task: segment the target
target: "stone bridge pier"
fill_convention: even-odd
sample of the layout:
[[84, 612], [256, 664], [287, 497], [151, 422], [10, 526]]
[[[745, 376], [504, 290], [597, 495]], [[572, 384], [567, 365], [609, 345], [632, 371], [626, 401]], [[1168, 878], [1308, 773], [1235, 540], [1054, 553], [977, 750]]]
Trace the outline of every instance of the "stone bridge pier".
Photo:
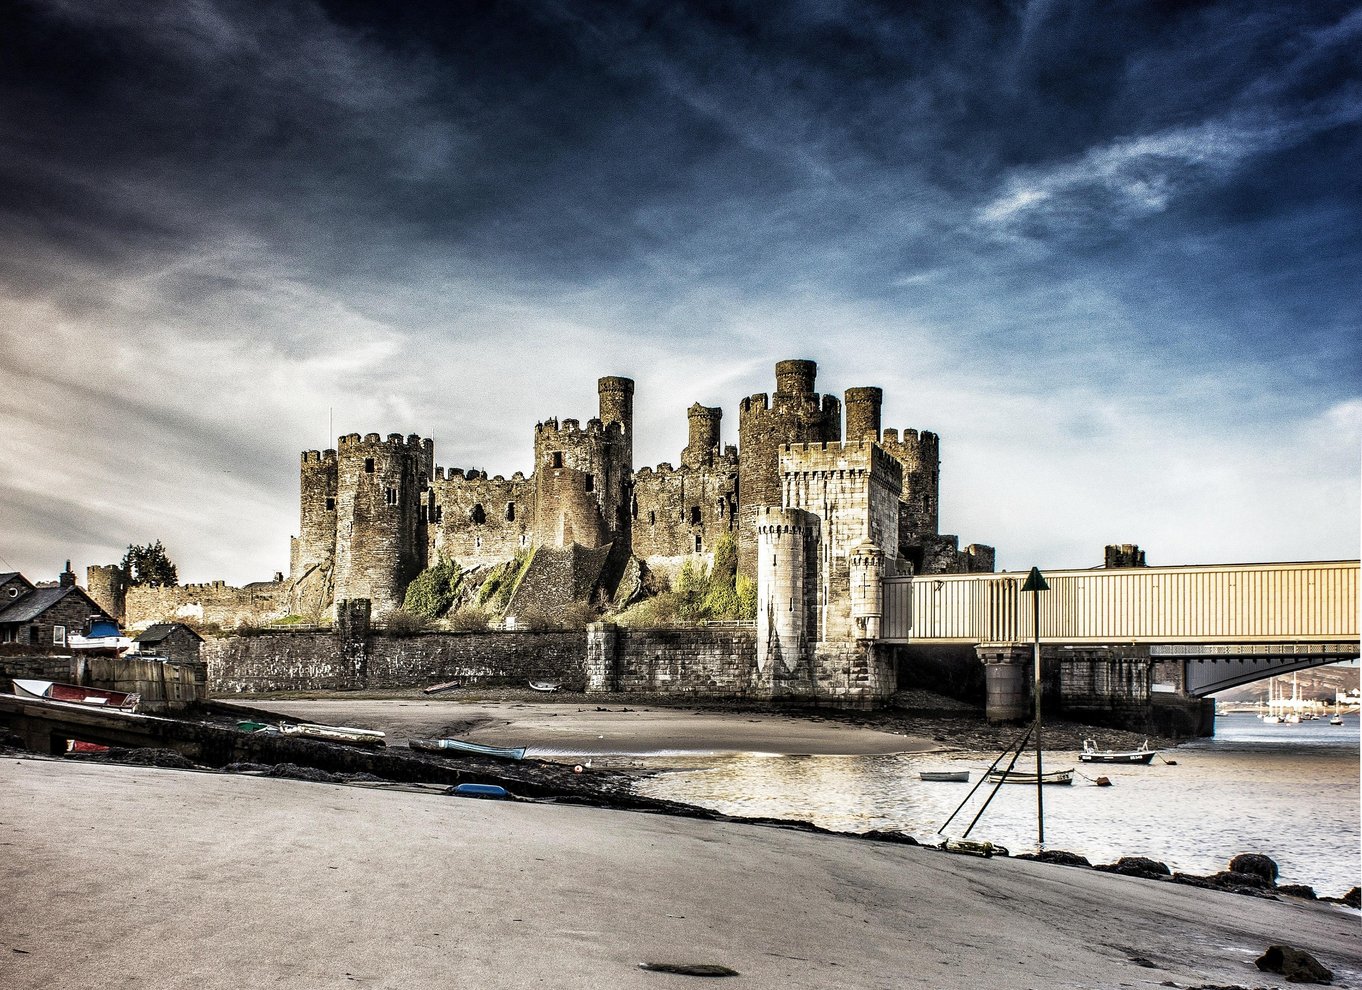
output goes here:
[[[1099, 646], [1041, 646], [1042, 698], [1045, 716], [1177, 737], [1210, 736], [1214, 728], [1214, 701], [1209, 698], [1199, 698], [1186, 694], [1182, 663], [1152, 658], [1148, 647], [1125, 645]], [[1034, 661], [1032, 644], [994, 643], [978, 645], [975, 653], [984, 666], [986, 717], [992, 722], [1022, 721], [1033, 716]]]

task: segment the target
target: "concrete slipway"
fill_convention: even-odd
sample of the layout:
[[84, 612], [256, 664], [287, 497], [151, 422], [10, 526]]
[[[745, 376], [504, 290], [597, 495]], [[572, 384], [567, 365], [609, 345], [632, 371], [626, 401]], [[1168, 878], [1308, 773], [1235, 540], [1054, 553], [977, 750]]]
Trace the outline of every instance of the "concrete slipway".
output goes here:
[[1334, 906], [1267, 900], [1008, 859], [984, 861], [921, 849], [757, 827], [577, 807], [485, 802], [412, 792], [180, 771], [7, 758], [0, 765], [0, 835], [4, 862], [0, 910], [0, 986], [8, 988], [321, 988], [698, 987], [706, 978], [641, 971], [647, 961], [722, 964], [741, 973], [720, 985], [781, 988], [870, 987], [1047, 987], [1270, 986], [1281, 980], [1255, 971], [1251, 961], [1271, 943], [1285, 941], [1311, 951], [1335, 971], [1335, 985], [1362, 986], [1362, 944], [1357, 913]]

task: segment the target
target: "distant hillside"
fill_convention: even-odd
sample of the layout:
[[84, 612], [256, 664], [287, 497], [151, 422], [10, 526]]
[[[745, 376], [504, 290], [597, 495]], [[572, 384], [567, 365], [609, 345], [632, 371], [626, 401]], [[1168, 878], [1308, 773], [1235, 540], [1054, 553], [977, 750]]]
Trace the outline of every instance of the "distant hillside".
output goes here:
[[[1359, 688], [1359, 678], [1362, 674], [1356, 660], [1310, 669], [1297, 673], [1300, 696], [1304, 699], [1316, 699], [1333, 702], [1336, 691], [1345, 691]], [[1229, 702], [1244, 702], [1261, 701], [1267, 696], [1268, 680], [1262, 680], [1225, 691], [1214, 696], [1219, 700]], [[1292, 676], [1288, 674], [1278, 677], [1278, 696], [1282, 696], [1281, 686], [1285, 685], [1284, 695], [1290, 697]]]

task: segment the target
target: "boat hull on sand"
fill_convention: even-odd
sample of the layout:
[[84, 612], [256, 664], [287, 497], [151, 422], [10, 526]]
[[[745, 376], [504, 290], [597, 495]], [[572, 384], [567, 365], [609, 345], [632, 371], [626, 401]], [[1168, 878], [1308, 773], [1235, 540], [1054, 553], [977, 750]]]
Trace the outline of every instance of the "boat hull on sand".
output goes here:
[[414, 750], [455, 757], [466, 754], [479, 755], [503, 759], [522, 760], [526, 751], [524, 747], [499, 747], [448, 738], [436, 739], [413, 739], [408, 740], [409, 747]]
[[126, 712], [135, 712], [141, 701], [140, 694], [111, 691], [50, 681], [27, 679], [14, 679], [12, 683], [14, 694], [19, 697], [45, 701], [57, 701]]
[[279, 732], [286, 735], [354, 745], [381, 747], [385, 745], [385, 735], [382, 731], [307, 723], [281, 723], [278, 728]]
[[939, 782], [968, 782], [971, 774], [967, 769], [961, 771], [920, 771], [919, 776], [922, 781]]

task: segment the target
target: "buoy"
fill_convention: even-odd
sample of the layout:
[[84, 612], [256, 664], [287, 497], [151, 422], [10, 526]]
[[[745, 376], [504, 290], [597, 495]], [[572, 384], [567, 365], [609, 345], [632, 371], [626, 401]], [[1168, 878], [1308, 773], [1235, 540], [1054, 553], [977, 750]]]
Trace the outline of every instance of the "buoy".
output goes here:
[[573, 772], [578, 774], [583, 773], [584, 769], [582, 765], [578, 764], [573, 766]]

